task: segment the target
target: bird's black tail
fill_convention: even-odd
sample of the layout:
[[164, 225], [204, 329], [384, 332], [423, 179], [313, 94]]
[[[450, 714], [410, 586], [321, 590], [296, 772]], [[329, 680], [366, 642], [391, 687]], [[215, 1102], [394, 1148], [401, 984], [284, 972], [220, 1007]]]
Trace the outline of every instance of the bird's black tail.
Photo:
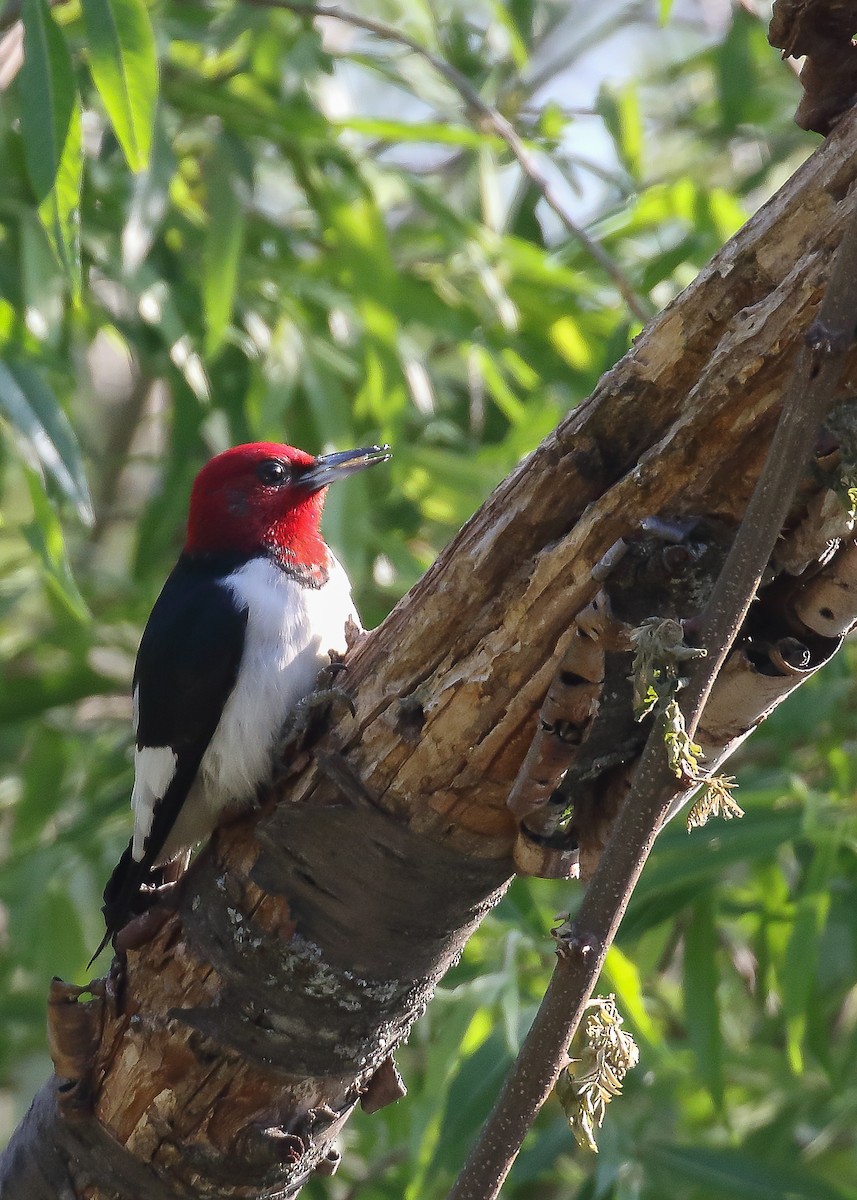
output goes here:
[[137, 861], [132, 857], [132, 844], [130, 841], [111, 875], [104, 890], [102, 911], [104, 915], [106, 931], [88, 965], [88, 969], [111, 939], [129, 920], [145, 911], [151, 903], [151, 897], [144, 885], [158, 880], [152, 878], [152, 864], [149, 854], [144, 855], [143, 860]]

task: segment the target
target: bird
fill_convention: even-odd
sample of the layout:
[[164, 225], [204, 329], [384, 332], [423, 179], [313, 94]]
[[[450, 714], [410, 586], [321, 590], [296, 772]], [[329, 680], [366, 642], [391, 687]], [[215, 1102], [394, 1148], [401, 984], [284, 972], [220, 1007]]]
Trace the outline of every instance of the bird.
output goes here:
[[390, 459], [390, 447], [377, 445], [316, 456], [286, 444], [259, 442], [232, 447], [215, 456], [199, 472], [192, 486], [184, 547], [152, 610], [140, 643], [132, 682], [132, 715], [134, 735], [133, 834], [105, 889], [103, 909], [106, 931], [93, 960], [129, 919], [146, 908], [145, 895], [167, 864], [185, 865], [190, 848], [207, 837], [224, 818], [251, 805], [261, 784], [271, 777], [277, 745], [288, 714], [313, 691], [320, 670], [330, 662], [330, 652], [344, 653], [349, 623], [362, 630], [346, 573], [323, 539], [320, 522], [327, 485]]

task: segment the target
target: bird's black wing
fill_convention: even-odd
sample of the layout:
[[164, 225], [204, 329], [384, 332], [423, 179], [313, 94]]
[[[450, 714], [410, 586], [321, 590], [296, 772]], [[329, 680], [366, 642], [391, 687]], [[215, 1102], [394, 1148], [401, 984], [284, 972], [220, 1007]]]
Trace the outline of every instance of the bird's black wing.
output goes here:
[[140, 861], [133, 858], [131, 841], [107, 884], [103, 909], [108, 936], [117, 931], [136, 910], [141, 884], [145, 883], [195, 779], [201, 761], [237, 679], [243, 648], [248, 611], [238, 607], [224, 581], [229, 569], [209, 562], [198, 564], [183, 556], [169, 577], [153, 609], [140, 643], [134, 675], [137, 750], [165, 748], [176, 756], [173, 772], [155, 803], [151, 825]]

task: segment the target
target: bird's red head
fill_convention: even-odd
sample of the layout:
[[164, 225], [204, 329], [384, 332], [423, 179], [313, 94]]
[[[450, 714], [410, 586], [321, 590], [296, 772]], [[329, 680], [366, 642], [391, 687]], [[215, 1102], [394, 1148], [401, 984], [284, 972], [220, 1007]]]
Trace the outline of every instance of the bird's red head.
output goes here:
[[297, 448], [277, 443], [252, 443], [231, 448], [210, 460], [197, 476], [192, 489], [185, 550], [189, 555], [251, 555], [266, 551], [273, 553], [285, 564], [300, 569], [325, 571], [329, 555], [319, 527], [326, 488], [333, 481], [390, 458], [389, 447], [376, 446], [315, 457]]

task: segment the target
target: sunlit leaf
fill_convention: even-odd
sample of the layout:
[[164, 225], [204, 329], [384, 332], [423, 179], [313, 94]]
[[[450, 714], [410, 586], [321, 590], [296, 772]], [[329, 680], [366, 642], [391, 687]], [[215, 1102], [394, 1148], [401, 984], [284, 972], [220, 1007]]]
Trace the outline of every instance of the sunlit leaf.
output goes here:
[[642, 991], [640, 972], [632, 960], [623, 953], [618, 946], [614, 945], [609, 948], [603, 969], [603, 985], [617, 996], [619, 1008], [632, 1026], [635, 1034], [654, 1046], [660, 1044], [661, 1039], [656, 1027], [646, 1009]]
[[151, 150], [158, 85], [158, 71], [154, 33], [144, 0], [82, 0], [82, 6], [92, 75], [131, 170], [140, 171], [147, 167]]
[[206, 352], [210, 357], [220, 348], [232, 314], [245, 224], [245, 211], [249, 201], [252, 178], [246, 154], [241, 147], [222, 137], [217, 142], [207, 169], [208, 222], [205, 241], [202, 292], [206, 323]]
[[[227, 130], [240, 136], [256, 136], [269, 139], [276, 145], [293, 150], [302, 144], [301, 139], [330, 142], [331, 127], [314, 108], [299, 104], [295, 98], [286, 106], [276, 101], [247, 76], [237, 77], [225, 85], [221, 82], [214, 84], [202, 78], [172, 77], [167, 75], [162, 82], [162, 93], [167, 100], [184, 111], [219, 117]], [[330, 158], [338, 158], [335, 145], [329, 145]]]
[[616, 89], [603, 89], [599, 96], [599, 108], [607, 128], [614, 140], [615, 146], [622, 163], [632, 178], [639, 178], [642, 166], [643, 133], [638, 94], [636, 88], [632, 84]]
[[411, 142], [432, 143], [455, 146], [476, 150], [489, 146], [498, 150], [503, 149], [505, 144], [500, 138], [475, 130], [471, 127], [429, 122], [421, 123], [408, 123], [387, 118], [354, 117], [337, 119], [336, 126], [389, 142]]
[[55, 251], [77, 294], [79, 290], [80, 262], [78, 212], [83, 160], [80, 105], [65, 37], [55, 23], [45, 0], [24, 0], [22, 11], [25, 35], [25, 51], [20, 80], [22, 99], [21, 120], [27, 169], [38, 203], [38, 211]]
[[148, 263], [144, 263], [138, 272], [135, 282], [140, 289], [137, 299], [138, 312], [143, 321], [154, 330], [167, 348], [171, 362], [182, 375], [196, 397], [206, 404], [210, 398], [210, 383], [204, 365], [191, 337], [184, 319], [175, 300], [173, 289], [167, 281], [150, 268]]

